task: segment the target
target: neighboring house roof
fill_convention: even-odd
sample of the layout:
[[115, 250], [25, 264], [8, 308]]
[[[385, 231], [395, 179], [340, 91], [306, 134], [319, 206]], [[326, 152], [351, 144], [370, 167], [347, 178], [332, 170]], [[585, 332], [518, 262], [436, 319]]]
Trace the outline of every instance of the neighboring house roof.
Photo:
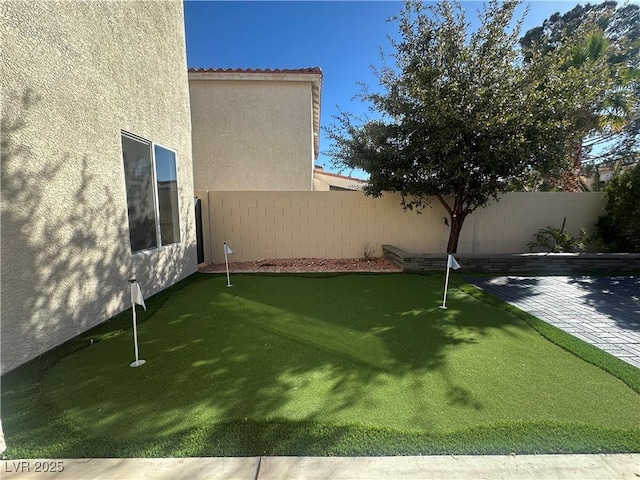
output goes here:
[[311, 68], [288, 69], [273, 69], [209, 68], [188, 68], [188, 80], [254, 80], [277, 81], [310, 81], [312, 85], [313, 121], [314, 155], [317, 159], [319, 152], [320, 101], [321, 97], [322, 69], [318, 67], [309, 67]]
[[361, 179], [355, 177], [345, 176], [325, 171], [320, 167], [314, 167], [313, 175], [315, 179], [328, 185], [339, 189], [350, 190], [361, 190], [369, 181]]
[[[607, 162], [601, 164], [597, 166], [598, 168], [599, 182], [604, 183], [609, 182], [613, 177], [616, 166], [616, 162]], [[590, 187], [592, 187], [595, 180], [595, 174], [587, 175], [585, 171], [584, 167], [582, 171], [583, 172], [580, 176], [581, 180]], [[634, 168], [635, 166], [640, 164], [640, 161], [637, 161], [626, 164], [620, 166], [621, 171], [624, 171], [628, 169]]]
[[322, 74], [322, 71], [320, 67], [308, 67], [310, 68], [288, 69], [255, 69], [233, 68], [189, 68], [188, 72], [202, 72], [233, 73], [307, 73]]

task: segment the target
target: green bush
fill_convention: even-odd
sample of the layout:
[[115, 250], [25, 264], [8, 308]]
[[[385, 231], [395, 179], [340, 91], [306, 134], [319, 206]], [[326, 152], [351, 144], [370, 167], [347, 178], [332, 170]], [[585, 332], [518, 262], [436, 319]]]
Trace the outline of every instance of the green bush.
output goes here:
[[534, 235], [535, 241], [527, 244], [530, 252], [536, 249], [541, 249], [553, 253], [575, 253], [584, 252], [587, 239], [587, 235], [584, 229], [580, 228], [580, 233], [578, 237], [572, 237], [565, 228], [566, 218], [565, 216], [561, 228], [554, 227], [550, 226], [539, 230], [539, 232]]
[[596, 226], [598, 234], [603, 240], [609, 251], [635, 253], [640, 252], [640, 163], [634, 167], [623, 171], [617, 166], [612, 178], [605, 187], [606, 215], [599, 218]]

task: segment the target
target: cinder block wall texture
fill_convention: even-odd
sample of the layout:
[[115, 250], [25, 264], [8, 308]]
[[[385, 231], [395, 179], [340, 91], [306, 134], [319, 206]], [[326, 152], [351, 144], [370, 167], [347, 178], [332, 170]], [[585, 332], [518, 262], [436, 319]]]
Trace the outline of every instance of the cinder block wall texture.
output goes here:
[[[445, 253], [450, 228], [445, 224], [446, 211], [436, 199], [421, 214], [401, 209], [399, 194], [387, 194], [377, 199], [367, 197], [361, 192], [228, 192], [196, 191], [196, 196], [203, 199], [205, 250], [205, 263], [220, 263], [224, 261], [223, 242], [227, 242], [235, 252], [230, 261], [248, 261], [271, 258], [319, 257], [326, 258], [358, 258], [365, 242], [378, 246], [389, 243], [410, 252]], [[462, 253], [520, 253], [529, 251], [525, 245], [533, 240], [533, 235], [541, 228], [552, 226], [560, 227], [566, 215], [567, 219], [566, 228], [576, 236], [581, 226], [591, 232], [598, 216], [603, 214], [604, 199], [601, 193], [510, 193], [468, 217], [463, 228], [458, 251]]]

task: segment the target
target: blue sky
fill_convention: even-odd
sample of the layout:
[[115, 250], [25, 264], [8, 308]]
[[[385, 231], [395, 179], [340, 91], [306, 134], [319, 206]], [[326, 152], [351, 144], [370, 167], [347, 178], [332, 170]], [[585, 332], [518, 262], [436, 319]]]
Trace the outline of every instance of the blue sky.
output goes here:
[[[332, 117], [340, 110], [358, 114], [366, 113], [367, 106], [352, 97], [361, 91], [357, 81], [374, 87], [377, 83], [370, 66], [380, 64], [380, 48], [390, 52], [387, 36], [397, 35], [397, 24], [386, 20], [401, 11], [403, 5], [402, 1], [352, 1], [289, 1], [281, 2], [259, 1], [208, 1], [186, 0], [184, 4], [188, 68], [291, 68], [320, 67], [323, 72], [321, 109], [320, 154], [316, 163], [331, 171], [331, 158], [325, 153], [331, 145], [321, 128], [336, 122]], [[576, 5], [576, 1], [551, 1], [533, 0], [521, 4], [516, 16], [521, 16], [526, 6], [530, 8], [522, 32], [539, 25], [554, 12], [566, 13]], [[483, 6], [481, 1], [461, 2], [472, 28], [477, 24], [477, 10]], [[363, 176], [362, 172], [352, 172], [356, 176]]]

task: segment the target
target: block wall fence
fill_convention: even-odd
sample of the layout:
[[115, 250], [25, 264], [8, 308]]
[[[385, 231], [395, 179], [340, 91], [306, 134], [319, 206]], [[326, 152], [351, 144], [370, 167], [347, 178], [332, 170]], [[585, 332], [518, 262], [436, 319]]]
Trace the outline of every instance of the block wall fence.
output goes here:
[[[332, 191], [328, 192], [232, 192], [196, 191], [194, 195], [202, 201], [205, 263], [224, 263], [223, 243], [227, 242], [235, 252], [229, 261], [250, 261], [274, 258], [352, 258], [360, 256], [365, 241], [377, 247], [377, 255], [382, 255], [382, 244], [393, 245], [407, 252], [445, 253], [450, 228], [445, 222], [446, 212], [436, 199], [420, 213], [402, 210], [400, 194], [388, 194], [376, 199], [367, 197], [361, 192]], [[549, 226], [560, 227], [565, 216], [566, 227], [572, 235], [577, 235], [581, 226], [591, 233], [598, 216], [604, 214], [604, 198], [600, 192], [571, 193], [549, 192], [514, 192], [503, 195], [500, 200], [476, 211], [466, 219], [460, 238], [458, 252], [474, 254], [528, 253], [527, 245], [539, 229]]]

